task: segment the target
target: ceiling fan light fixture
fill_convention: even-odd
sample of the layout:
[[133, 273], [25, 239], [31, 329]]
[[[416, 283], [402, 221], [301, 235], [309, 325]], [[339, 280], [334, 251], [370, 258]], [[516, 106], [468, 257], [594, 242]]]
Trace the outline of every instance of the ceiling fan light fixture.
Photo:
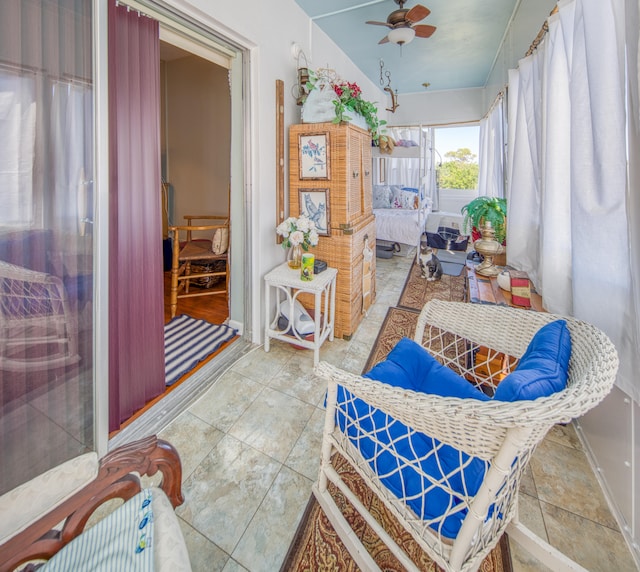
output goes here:
[[396, 44], [402, 45], [410, 43], [414, 39], [415, 35], [415, 31], [410, 27], [401, 27], [390, 30], [387, 36], [389, 41]]

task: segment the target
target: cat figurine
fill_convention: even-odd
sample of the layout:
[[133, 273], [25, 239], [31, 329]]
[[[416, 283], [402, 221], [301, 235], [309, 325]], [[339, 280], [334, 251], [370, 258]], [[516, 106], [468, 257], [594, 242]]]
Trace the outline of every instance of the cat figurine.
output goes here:
[[442, 265], [440, 261], [430, 248], [425, 248], [420, 250], [419, 261], [421, 272], [421, 276], [428, 281], [436, 281], [441, 279], [443, 272]]

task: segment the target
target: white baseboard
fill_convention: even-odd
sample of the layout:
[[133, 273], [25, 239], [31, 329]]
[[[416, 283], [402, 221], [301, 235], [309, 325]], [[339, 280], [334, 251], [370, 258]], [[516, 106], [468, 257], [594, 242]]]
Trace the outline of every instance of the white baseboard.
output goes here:
[[229, 320], [228, 323], [229, 326], [234, 329], [238, 331], [238, 335], [242, 336], [243, 334], [243, 324], [240, 322], [233, 320]]

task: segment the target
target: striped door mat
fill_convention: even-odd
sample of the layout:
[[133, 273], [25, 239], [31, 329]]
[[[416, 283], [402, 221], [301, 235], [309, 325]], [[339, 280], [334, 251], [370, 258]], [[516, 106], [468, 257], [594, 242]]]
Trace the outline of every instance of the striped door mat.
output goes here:
[[186, 373], [192, 369], [227, 342], [234, 338], [237, 334], [237, 330], [225, 325], [217, 325], [185, 315], [175, 317], [165, 325], [164, 332], [165, 354], [165, 378], [167, 387], [171, 385]]

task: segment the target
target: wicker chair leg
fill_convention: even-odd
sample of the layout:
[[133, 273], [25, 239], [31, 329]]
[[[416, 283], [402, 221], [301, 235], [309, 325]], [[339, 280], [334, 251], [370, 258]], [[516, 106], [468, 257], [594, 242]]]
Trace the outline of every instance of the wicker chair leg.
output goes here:
[[520, 522], [512, 521], [508, 526], [506, 531], [510, 538], [517, 542], [540, 561], [551, 569], [557, 572], [588, 572], [587, 570], [572, 560], [535, 534]]

